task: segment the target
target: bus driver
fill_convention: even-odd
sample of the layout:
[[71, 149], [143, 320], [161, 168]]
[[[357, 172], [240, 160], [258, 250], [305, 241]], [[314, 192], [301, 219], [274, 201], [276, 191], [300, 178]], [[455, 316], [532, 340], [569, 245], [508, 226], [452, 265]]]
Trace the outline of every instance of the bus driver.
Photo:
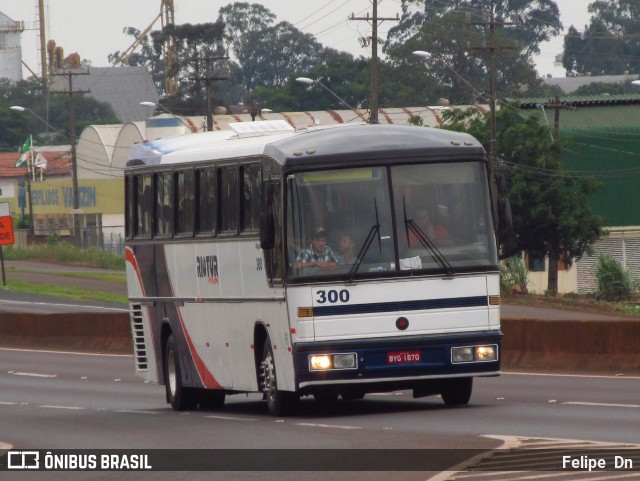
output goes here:
[[318, 267], [323, 270], [335, 270], [337, 263], [337, 259], [330, 247], [327, 244], [327, 234], [324, 228], [320, 227], [315, 230], [312, 243], [299, 254], [295, 265], [296, 269], [301, 269], [307, 267]]

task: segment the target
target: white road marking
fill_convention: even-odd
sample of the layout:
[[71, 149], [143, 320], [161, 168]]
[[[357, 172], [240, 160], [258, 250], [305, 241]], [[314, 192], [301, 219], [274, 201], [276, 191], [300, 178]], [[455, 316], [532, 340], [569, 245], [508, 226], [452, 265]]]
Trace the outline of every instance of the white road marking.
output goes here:
[[626, 404], [604, 403], [587, 402], [573, 401], [568, 401], [561, 404], [570, 405], [595, 406], [600, 407], [609, 407], [630, 408], [640, 408], [640, 405], [632, 404]]
[[54, 374], [28, 373], [30, 372], [17, 372], [9, 371], [8, 374], [10, 374], [18, 376], [37, 377], [44, 378], [54, 378], [58, 376]]
[[72, 308], [83, 309], [83, 310], [90, 309], [111, 311], [122, 312], [129, 312], [129, 309], [125, 308], [108, 307], [100, 306], [85, 305], [71, 304], [59, 303], [39, 302], [7, 300], [0, 300], [0, 304], [12, 304], [33, 306], [34, 305], [39, 305], [48, 307], [51, 306]]
[[15, 402], [0, 402], [0, 405], [16, 405], [19, 403]]
[[116, 410], [113, 412], [124, 413], [143, 414], [150, 414], [154, 415], [161, 414], [160, 412], [147, 411], [141, 410]]
[[100, 353], [82, 352], [60, 351], [37, 349], [16, 348], [12, 348], [0, 347], [0, 351], [4, 351], [25, 352], [34, 353], [57, 354], [86, 356], [116, 357], [123, 357], [132, 358], [134, 354], [120, 354]]
[[236, 421], [248, 421], [246, 422], [253, 421], [258, 421], [258, 419], [250, 418], [233, 417], [229, 416], [209, 415], [205, 416], [205, 417], [213, 419], [227, 420]]
[[328, 428], [343, 429], [349, 429], [347, 430], [356, 429], [362, 429], [362, 427], [357, 426], [335, 425], [324, 424], [314, 423], [296, 423], [297, 426], [312, 427]]
[[512, 371], [508, 372], [502, 371], [502, 375], [534, 376], [553, 377], [569, 377], [576, 378], [615, 379], [626, 380], [624, 379], [633, 380], [640, 380], [640, 376], [612, 375], [599, 375], [565, 374], [543, 373], [518, 372]]
[[66, 406], [46, 405], [41, 405], [40, 408], [58, 409], [71, 410], [82, 410], [87, 409], [83, 407], [71, 406]]

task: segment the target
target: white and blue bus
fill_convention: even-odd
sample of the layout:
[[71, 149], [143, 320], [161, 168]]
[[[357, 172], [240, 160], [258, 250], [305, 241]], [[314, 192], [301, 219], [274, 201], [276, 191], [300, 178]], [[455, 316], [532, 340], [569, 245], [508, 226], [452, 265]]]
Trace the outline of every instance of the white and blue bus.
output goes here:
[[132, 147], [125, 174], [128, 290], [136, 370], [143, 379], [165, 385], [167, 402], [176, 410], [221, 408], [227, 395], [250, 392], [262, 393], [273, 416], [294, 415], [301, 396], [314, 396], [317, 400], [358, 399], [369, 393], [411, 389], [415, 398], [439, 394], [448, 406], [469, 403], [474, 377], [499, 375], [501, 346], [499, 272], [487, 159], [481, 144], [469, 135], [437, 129], [387, 125], [349, 125], [296, 131], [283, 120], [232, 124], [230, 130], [148, 141]]

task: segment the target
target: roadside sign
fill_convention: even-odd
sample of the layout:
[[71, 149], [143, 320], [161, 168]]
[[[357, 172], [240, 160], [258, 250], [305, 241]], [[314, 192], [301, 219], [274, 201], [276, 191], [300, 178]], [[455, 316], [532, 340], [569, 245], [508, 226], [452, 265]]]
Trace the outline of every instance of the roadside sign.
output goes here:
[[0, 246], [5, 245], [14, 245], [14, 236], [12, 220], [10, 213], [9, 204], [8, 202], [2, 202], [0, 205]]

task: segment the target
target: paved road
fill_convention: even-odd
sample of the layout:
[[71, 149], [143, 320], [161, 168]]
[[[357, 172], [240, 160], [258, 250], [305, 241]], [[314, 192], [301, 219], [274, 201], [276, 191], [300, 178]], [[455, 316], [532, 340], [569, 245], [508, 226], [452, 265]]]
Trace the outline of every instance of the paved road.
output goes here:
[[[165, 402], [163, 388], [135, 377], [131, 356], [121, 356], [0, 349], [0, 417], [3, 421], [0, 440], [19, 449], [181, 449], [180, 462], [189, 449], [229, 449], [227, 456], [243, 455], [243, 449], [279, 448], [278, 457], [292, 448], [312, 450], [339, 449], [343, 456], [335, 460], [345, 462], [345, 456], [361, 456], [374, 449], [424, 449], [423, 456], [450, 457], [440, 471], [507, 442], [511, 449], [465, 465], [471, 472], [446, 475], [437, 479], [480, 481], [539, 479], [566, 481], [640, 479], [639, 462], [633, 472], [599, 472], [594, 476], [578, 472], [553, 473], [564, 455], [581, 456], [594, 447], [610, 447], [617, 454], [627, 454], [626, 447], [634, 447], [634, 462], [638, 454], [640, 411], [637, 399], [639, 377], [592, 376], [508, 373], [498, 378], [477, 379], [470, 406], [448, 409], [437, 396], [414, 400], [410, 392], [370, 394], [360, 401], [323, 404], [305, 397], [298, 417], [281, 419], [269, 416], [265, 403], [258, 394], [230, 396], [221, 411], [173, 412]], [[332, 479], [360, 481], [425, 481], [431, 474], [423, 472], [403, 472], [396, 468], [389, 472], [348, 472], [332, 473], [296, 472], [192, 472], [181, 475], [190, 479], [289, 481]], [[68, 479], [83, 480], [132, 479], [119, 473], [37, 473], [30, 473], [27, 479]], [[135, 474], [136, 480], [176, 479], [159, 472]], [[23, 473], [2, 473], [0, 479], [26, 479]], [[522, 450], [535, 447], [547, 449], [526, 452]]]

